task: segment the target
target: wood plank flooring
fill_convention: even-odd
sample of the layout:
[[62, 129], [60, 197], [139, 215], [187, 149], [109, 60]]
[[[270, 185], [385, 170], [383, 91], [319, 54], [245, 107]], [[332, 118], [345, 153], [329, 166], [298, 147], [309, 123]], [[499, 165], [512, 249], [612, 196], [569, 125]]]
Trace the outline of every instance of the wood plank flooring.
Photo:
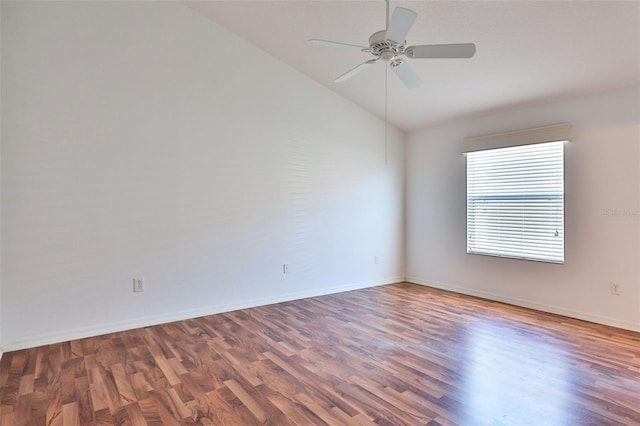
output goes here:
[[410, 284], [402, 283], [232, 312], [3, 354], [0, 367], [0, 425], [251, 425], [255, 424], [304, 425], [640, 425], [640, 334]]

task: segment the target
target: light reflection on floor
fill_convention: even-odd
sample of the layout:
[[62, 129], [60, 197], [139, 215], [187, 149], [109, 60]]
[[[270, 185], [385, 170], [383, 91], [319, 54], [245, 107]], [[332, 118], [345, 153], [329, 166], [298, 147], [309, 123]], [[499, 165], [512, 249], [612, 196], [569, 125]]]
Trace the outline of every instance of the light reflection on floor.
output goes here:
[[555, 345], [550, 339], [544, 340], [540, 335], [528, 336], [521, 331], [501, 322], [488, 319], [475, 321], [467, 328], [464, 354], [461, 354], [461, 379], [466, 382], [459, 401], [463, 407], [463, 412], [459, 414], [471, 425], [495, 424], [516, 425], [552, 425], [556, 426], [576, 424], [576, 414], [572, 408], [571, 393], [571, 369], [570, 358], [560, 345]]

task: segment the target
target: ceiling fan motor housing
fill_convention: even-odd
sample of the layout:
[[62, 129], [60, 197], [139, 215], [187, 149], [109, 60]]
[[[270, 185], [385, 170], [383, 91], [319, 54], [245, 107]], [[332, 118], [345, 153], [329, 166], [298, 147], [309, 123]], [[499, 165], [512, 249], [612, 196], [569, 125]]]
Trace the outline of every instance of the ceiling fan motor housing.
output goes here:
[[382, 30], [373, 34], [369, 39], [369, 50], [373, 55], [377, 56], [386, 61], [393, 59], [396, 55], [403, 54], [405, 49], [405, 42], [399, 43], [385, 38], [386, 30]]

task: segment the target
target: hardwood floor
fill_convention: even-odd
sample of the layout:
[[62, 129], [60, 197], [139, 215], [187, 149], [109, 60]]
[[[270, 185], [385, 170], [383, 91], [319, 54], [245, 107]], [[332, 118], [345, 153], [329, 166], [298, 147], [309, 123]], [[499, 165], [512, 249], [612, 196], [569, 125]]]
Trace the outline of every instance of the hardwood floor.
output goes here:
[[640, 425], [640, 334], [405, 283], [401, 283], [227, 313], [3, 354], [0, 367], [0, 425], [153, 425], [198, 424], [237, 425], [247, 424], [456, 425]]

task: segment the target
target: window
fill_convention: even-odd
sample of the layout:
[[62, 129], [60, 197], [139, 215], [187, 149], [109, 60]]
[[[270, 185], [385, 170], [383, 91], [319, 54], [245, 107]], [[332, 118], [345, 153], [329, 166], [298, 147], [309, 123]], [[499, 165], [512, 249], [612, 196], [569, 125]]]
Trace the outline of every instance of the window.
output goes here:
[[[481, 150], [473, 151], [467, 150], [467, 252], [471, 253], [549, 262], [564, 264], [564, 140], [539, 143], [529, 141], [526, 145], [505, 144], [510, 146], [488, 148], [484, 143]], [[467, 147], [478, 141], [465, 140]], [[531, 133], [534, 129], [523, 131]], [[481, 137], [486, 142], [487, 137]]]

